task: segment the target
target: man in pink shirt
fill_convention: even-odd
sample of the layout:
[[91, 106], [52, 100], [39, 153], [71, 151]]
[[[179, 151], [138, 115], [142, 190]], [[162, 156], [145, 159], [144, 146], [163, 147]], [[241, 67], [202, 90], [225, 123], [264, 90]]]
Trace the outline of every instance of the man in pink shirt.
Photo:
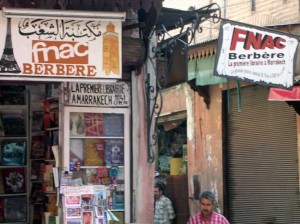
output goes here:
[[218, 213], [214, 212], [214, 210], [216, 202], [215, 196], [212, 192], [206, 191], [201, 194], [199, 201], [200, 199], [200, 212], [196, 214], [189, 219], [188, 224], [230, 224], [228, 220], [222, 215]]

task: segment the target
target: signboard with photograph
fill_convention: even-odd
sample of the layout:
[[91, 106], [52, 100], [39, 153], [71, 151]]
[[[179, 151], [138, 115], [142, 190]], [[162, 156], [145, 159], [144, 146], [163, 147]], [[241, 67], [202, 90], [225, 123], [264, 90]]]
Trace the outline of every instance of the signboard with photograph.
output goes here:
[[214, 75], [224, 77], [257, 83], [269, 86], [279, 87], [289, 89], [293, 87], [293, 80], [295, 60], [295, 55], [299, 41], [287, 34], [280, 33], [272, 30], [260, 28], [225, 20], [222, 24], [219, 39], [217, 57], [215, 68]]

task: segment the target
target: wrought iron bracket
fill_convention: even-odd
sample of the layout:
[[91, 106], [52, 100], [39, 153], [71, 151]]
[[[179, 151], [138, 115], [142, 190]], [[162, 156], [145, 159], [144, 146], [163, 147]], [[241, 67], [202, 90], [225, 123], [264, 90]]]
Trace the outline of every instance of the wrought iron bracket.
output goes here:
[[[162, 95], [162, 91], [167, 85], [167, 81], [174, 54], [173, 54], [179, 43], [183, 43], [183, 46], [181, 50], [182, 53], [187, 53], [189, 44], [194, 40], [197, 33], [202, 33], [203, 29], [200, 24], [210, 19], [214, 23], [218, 23], [221, 18], [221, 10], [218, 4], [214, 3], [193, 11], [187, 11], [185, 15], [178, 16], [175, 20], [173, 25], [168, 24], [167, 26], [161, 23], [156, 27], [154, 27], [154, 32], [151, 34], [157, 36], [158, 42], [157, 46], [152, 48], [152, 52], [148, 52], [148, 57], [154, 67], [155, 74], [148, 73], [145, 82], [146, 82], [145, 89], [146, 93], [147, 113], [148, 144], [147, 149], [147, 161], [150, 163], [154, 162], [155, 157], [154, 154], [157, 141], [157, 123], [163, 104]], [[156, 61], [163, 57], [165, 61], [165, 66], [164, 73], [158, 77], [158, 73], [156, 65]], [[168, 27], [177, 28], [178, 30], [175, 35], [168, 30]], [[151, 76], [155, 76], [155, 84], [151, 83]], [[186, 43], [182, 38], [183, 36], [188, 36]], [[151, 57], [150, 58], [150, 54], [155, 56]]]

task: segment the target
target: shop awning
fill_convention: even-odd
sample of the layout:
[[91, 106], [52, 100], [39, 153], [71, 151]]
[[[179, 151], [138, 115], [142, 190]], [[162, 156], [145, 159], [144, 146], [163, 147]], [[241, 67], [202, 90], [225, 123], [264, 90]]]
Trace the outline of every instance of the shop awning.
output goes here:
[[209, 55], [202, 57], [198, 58], [189, 60], [188, 65], [188, 81], [195, 79], [195, 84], [199, 86], [214, 85], [214, 84], [225, 83], [227, 82], [225, 78], [214, 76], [213, 73], [215, 61], [215, 55]]
[[273, 101], [300, 101], [300, 86], [294, 86], [292, 90], [288, 90], [277, 88], [270, 88], [268, 100]]

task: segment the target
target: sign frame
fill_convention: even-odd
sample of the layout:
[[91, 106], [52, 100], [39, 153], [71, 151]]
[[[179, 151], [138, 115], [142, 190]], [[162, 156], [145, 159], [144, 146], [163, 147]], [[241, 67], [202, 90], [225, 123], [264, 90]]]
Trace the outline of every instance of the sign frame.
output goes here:
[[0, 18], [0, 30], [3, 36], [0, 42], [0, 48], [3, 49], [2, 58], [11, 58], [11, 64], [7, 65], [7, 61], [0, 61], [0, 80], [28, 81], [73, 82], [87, 82], [112, 81], [115, 79], [122, 79], [122, 21], [124, 21], [125, 13], [115, 12], [106, 12], [98, 14], [88, 12], [61, 10], [59, 12], [54, 10], [41, 10], [21, 9], [13, 9], [3, 8]]
[[218, 45], [214, 70], [214, 76], [222, 77], [255, 83], [262, 85], [287, 89], [291, 89], [293, 86], [293, 80], [296, 63], [296, 56], [298, 45], [298, 37], [297, 36], [273, 30], [228, 20], [223, 20], [220, 27], [220, 34], [218, 40]]

